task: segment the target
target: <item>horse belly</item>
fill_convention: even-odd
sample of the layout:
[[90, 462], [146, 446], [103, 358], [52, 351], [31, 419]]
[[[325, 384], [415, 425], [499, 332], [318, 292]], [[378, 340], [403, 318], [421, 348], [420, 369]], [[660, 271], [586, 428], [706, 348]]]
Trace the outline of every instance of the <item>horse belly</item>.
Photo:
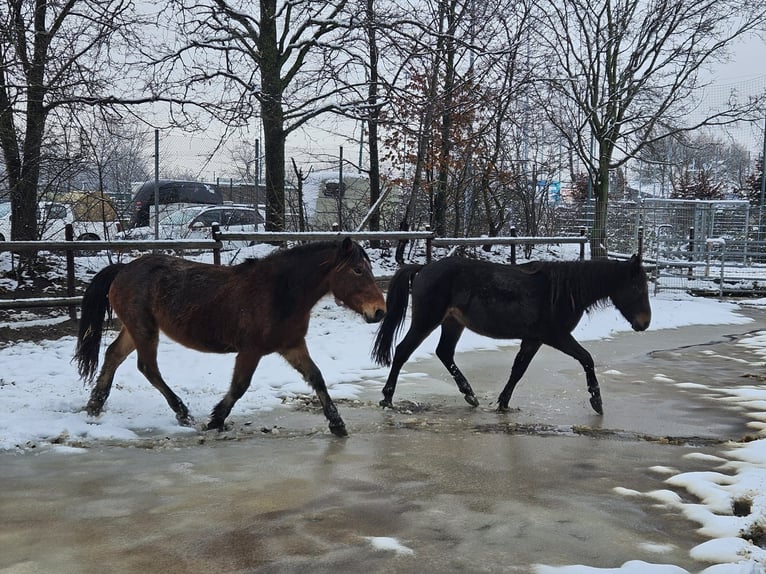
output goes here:
[[227, 353], [236, 352], [239, 350], [237, 342], [226, 335], [215, 331], [204, 325], [179, 329], [174, 325], [161, 325], [161, 331], [171, 339], [191, 349], [203, 352], [218, 353]]
[[466, 309], [455, 307], [448, 309], [448, 316], [454, 317], [457, 321], [470, 330], [484, 336], [497, 339], [519, 339], [537, 336], [539, 321], [538, 314], [519, 305], [511, 305], [501, 308], [473, 305]]

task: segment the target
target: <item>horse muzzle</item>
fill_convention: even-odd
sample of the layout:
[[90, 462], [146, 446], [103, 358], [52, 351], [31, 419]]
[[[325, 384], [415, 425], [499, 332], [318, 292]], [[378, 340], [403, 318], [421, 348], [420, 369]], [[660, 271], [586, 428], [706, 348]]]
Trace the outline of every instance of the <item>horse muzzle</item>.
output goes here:
[[635, 316], [631, 322], [631, 325], [634, 330], [639, 332], [644, 331], [649, 327], [651, 320], [651, 314], [640, 314]]
[[378, 323], [384, 318], [385, 314], [385, 309], [379, 307], [370, 311], [366, 310], [363, 314], [367, 323]]

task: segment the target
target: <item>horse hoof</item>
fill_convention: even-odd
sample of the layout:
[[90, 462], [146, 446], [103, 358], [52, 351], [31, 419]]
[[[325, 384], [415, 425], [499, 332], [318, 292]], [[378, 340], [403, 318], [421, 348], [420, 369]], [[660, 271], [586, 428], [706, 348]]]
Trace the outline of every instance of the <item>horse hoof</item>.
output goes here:
[[214, 430], [223, 431], [224, 429], [224, 425], [223, 421], [216, 421], [212, 420], [210, 421], [209, 421], [205, 428], [205, 430], [209, 431]]
[[189, 427], [193, 427], [195, 423], [194, 418], [190, 415], [185, 415], [183, 416], [178, 416], [177, 419], [180, 426]]
[[474, 407], [478, 407], [479, 406], [479, 402], [475, 395], [470, 395], [466, 394], [465, 396], [464, 394], [465, 401], [469, 404]]
[[392, 401], [389, 399], [383, 399], [379, 402], [379, 406], [383, 407], [384, 408], [393, 408]]
[[599, 415], [603, 415], [603, 408], [602, 401], [600, 396], [592, 396], [590, 399], [590, 403], [595, 412], [599, 414]]
[[339, 437], [347, 437], [348, 433], [346, 429], [345, 424], [341, 422], [340, 424], [334, 424], [336, 425], [330, 424], [329, 426], [331, 433]]
[[98, 408], [88, 405], [85, 409], [87, 416], [92, 418], [96, 418], [100, 416], [102, 412], [102, 408], [98, 407]]

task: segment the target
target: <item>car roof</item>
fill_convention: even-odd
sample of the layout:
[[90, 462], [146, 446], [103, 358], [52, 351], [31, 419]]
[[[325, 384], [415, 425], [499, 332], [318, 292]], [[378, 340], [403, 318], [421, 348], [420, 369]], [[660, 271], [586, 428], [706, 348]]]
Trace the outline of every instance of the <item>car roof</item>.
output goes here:
[[210, 211], [236, 210], [240, 211], [255, 212], [257, 215], [259, 211], [254, 208], [247, 206], [226, 204], [222, 205], [206, 205], [202, 204], [200, 205], [186, 206], [186, 207], [176, 210], [160, 218], [160, 223], [167, 222], [168, 219], [173, 218], [177, 219], [179, 213], [194, 213], [193, 218]]

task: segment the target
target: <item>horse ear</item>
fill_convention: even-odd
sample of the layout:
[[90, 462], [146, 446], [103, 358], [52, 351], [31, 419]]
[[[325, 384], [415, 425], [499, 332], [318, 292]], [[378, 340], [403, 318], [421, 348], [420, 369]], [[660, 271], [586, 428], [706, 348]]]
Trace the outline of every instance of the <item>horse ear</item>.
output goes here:
[[638, 254], [633, 254], [629, 260], [631, 267], [632, 271], [636, 271], [640, 270], [642, 264], [642, 260], [640, 255]]
[[341, 245], [341, 249], [340, 249], [342, 254], [347, 255], [351, 253], [353, 249], [353, 244], [352, 240], [348, 237], [345, 237], [342, 242]]

